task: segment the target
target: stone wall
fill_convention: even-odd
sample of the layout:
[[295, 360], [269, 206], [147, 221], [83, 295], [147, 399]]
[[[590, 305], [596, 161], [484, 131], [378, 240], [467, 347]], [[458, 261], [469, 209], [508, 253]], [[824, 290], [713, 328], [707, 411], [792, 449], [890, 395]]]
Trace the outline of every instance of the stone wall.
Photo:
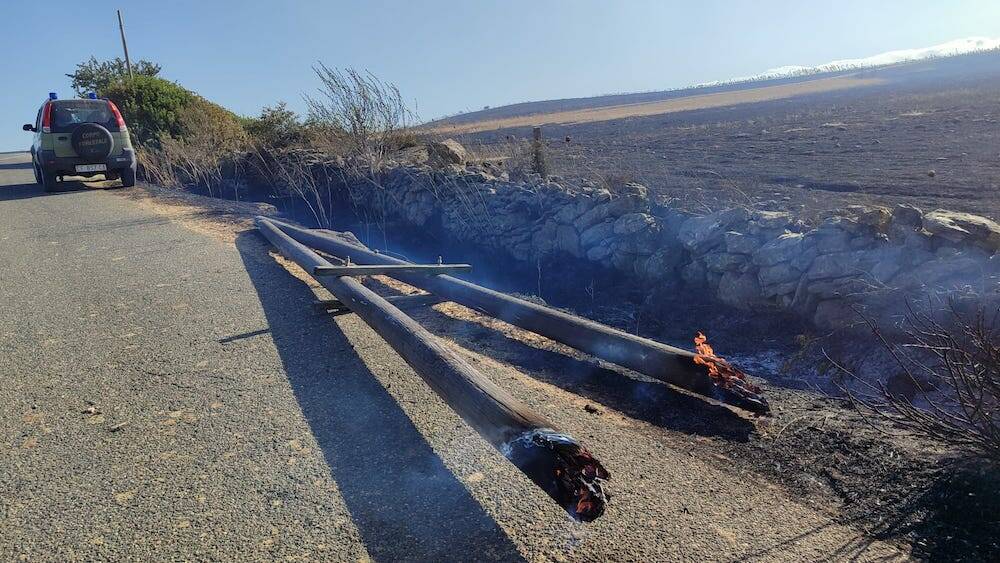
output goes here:
[[[942, 296], [964, 303], [1000, 305], [1000, 225], [984, 217], [942, 210], [926, 212], [910, 205], [850, 207], [828, 217], [808, 223], [787, 212], [733, 208], [702, 215], [651, 205], [647, 188], [631, 183], [613, 192], [593, 184], [570, 186], [558, 178], [511, 181], [499, 167], [488, 164], [467, 165], [445, 158], [434, 167], [423, 164], [398, 165], [375, 179], [337, 186], [340, 194], [358, 208], [413, 227], [438, 230], [450, 239], [529, 262], [555, 257], [570, 258], [587, 267], [616, 270], [652, 290], [667, 291], [687, 287], [746, 311], [780, 310], [797, 314], [826, 330], [858, 321], [857, 311], [864, 311], [882, 321], [894, 321], [905, 311], [904, 301], [919, 302]], [[316, 163], [324, 168], [337, 167], [338, 163]], [[326, 170], [325, 177], [346, 177]]]

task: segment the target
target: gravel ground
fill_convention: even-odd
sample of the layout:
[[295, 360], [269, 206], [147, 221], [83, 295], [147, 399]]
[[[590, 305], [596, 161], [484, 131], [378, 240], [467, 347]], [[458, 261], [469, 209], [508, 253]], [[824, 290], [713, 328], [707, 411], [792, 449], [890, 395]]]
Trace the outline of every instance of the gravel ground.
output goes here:
[[[149, 190], [77, 190], [48, 196], [33, 184], [25, 155], [0, 155], [0, 293], [0, 370], [4, 378], [0, 396], [0, 560], [196, 559], [417, 560], [640, 560], [644, 561], [906, 559], [908, 549], [877, 541], [758, 474], [713, 455], [703, 444], [746, 440], [759, 433], [761, 423], [696, 400], [672, 399], [664, 404], [686, 412], [652, 421], [639, 417], [621, 401], [605, 403], [522, 368], [544, 352], [527, 346], [508, 358], [468, 344], [469, 324], [461, 320], [427, 322], [489, 377], [583, 441], [611, 470], [609, 513], [589, 526], [576, 523], [459, 420], [378, 336], [352, 314], [332, 318], [311, 307], [317, 291], [287, 271], [255, 233], [223, 212], [179, 206]], [[559, 364], [596, 385], [611, 372], [586, 362]], [[690, 421], [721, 416], [734, 431], [719, 436]], [[455, 319], [454, 304], [438, 308]]]

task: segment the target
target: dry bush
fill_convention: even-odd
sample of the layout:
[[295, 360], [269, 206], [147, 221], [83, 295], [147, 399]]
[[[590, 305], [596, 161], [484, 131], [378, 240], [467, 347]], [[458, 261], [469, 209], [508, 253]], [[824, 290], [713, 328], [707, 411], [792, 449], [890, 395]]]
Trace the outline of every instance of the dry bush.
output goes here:
[[139, 164], [145, 179], [169, 187], [179, 187], [193, 185], [203, 188], [212, 196], [221, 195], [223, 180], [239, 175], [239, 153], [247, 147], [248, 137], [236, 117], [219, 106], [195, 98], [179, 119], [180, 134], [176, 135], [162, 134], [158, 136], [155, 143], [147, 143], [139, 148]]
[[330, 212], [333, 201], [330, 182], [324, 177], [317, 175], [313, 154], [307, 151], [299, 150], [277, 152], [270, 150], [266, 147], [258, 146], [253, 151], [254, 158], [253, 163], [259, 175], [270, 181], [272, 191], [277, 194], [297, 196], [306, 204], [319, 226], [323, 228], [331, 228], [333, 218]]
[[137, 155], [137, 168], [142, 178], [151, 183], [162, 186], [175, 188], [184, 186], [177, 175], [176, 170], [164, 152], [158, 149], [138, 146], [136, 151]]
[[378, 171], [388, 155], [406, 144], [416, 142], [409, 128], [414, 116], [404, 102], [397, 87], [376, 77], [372, 74], [351, 69], [331, 69], [321, 63], [314, 69], [322, 84], [316, 97], [305, 96], [309, 111], [307, 122], [314, 140], [324, 147], [330, 148], [373, 171]]
[[997, 330], [997, 322], [1000, 310], [988, 314], [981, 310], [970, 318], [952, 309], [947, 324], [934, 318], [930, 313], [916, 312], [911, 307], [900, 343], [891, 343], [875, 323], [866, 319], [875, 337], [899, 367], [905, 384], [903, 390], [881, 383], [874, 385], [865, 383], [846, 368], [831, 360], [837, 368], [861, 382], [867, 392], [844, 391], [861, 410], [884, 418], [908, 432], [937, 440], [972, 457], [1000, 464], [1000, 341]]

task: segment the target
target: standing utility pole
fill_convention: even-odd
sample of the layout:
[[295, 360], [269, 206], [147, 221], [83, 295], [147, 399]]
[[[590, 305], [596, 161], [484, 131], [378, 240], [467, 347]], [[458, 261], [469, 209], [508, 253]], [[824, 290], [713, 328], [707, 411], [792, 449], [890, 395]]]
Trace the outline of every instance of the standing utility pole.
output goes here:
[[117, 13], [125, 59], [128, 72], [130, 79], [133, 78], [132, 68], [128, 51], [126, 39], [122, 14], [120, 10], [117, 10]]

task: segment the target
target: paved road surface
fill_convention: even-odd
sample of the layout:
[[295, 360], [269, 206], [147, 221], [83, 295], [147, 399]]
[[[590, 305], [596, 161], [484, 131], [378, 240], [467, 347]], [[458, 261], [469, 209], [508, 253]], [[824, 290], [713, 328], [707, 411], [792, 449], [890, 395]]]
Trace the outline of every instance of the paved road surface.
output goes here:
[[34, 185], [25, 154], [0, 155], [0, 560], [190, 559], [417, 560], [806, 560], [893, 555], [895, 550], [844, 527], [750, 475], [730, 474], [690, 453], [699, 436], [690, 428], [661, 428], [602, 405], [603, 415], [586, 414], [581, 397], [526, 375], [475, 349], [469, 322], [441, 315], [426, 320], [433, 330], [467, 346], [463, 351], [491, 377], [585, 441], [613, 472], [610, 513], [593, 525], [577, 525], [463, 424], [370, 329], [352, 315], [331, 318], [310, 308], [313, 291], [278, 265], [256, 233], [234, 231], [229, 237], [198, 227], [199, 215], [166, 213], [135, 190], [78, 190], [48, 195]]

